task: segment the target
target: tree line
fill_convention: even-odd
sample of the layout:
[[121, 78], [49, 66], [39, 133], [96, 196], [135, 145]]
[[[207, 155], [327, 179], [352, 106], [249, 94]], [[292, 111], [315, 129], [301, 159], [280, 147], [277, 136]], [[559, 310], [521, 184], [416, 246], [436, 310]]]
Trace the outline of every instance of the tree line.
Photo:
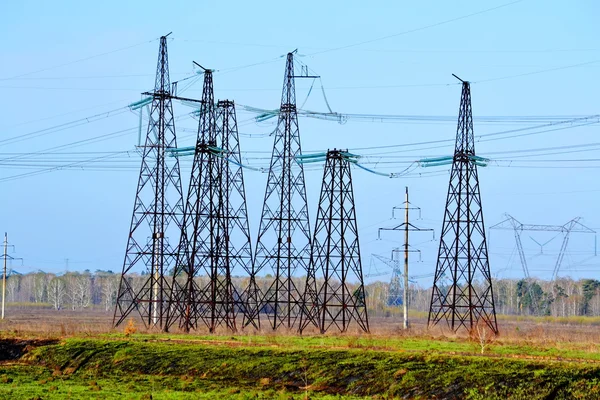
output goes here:
[[[39, 306], [60, 310], [67, 309], [71, 310], [102, 309], [108, 312], [114, 309], [121, 276], [110, 271], [97, 270], [97, 271], [72, 272], [61, 274], [38, 272], [21, 275], [9, 275], [7, 279], [6, 294], [7, 305], [20, 306]], [[508, 315], [530, 315], [563, 317], [574, 316], [600, 316], [600, 281], [593, 279], [583, 279], [575, 280], [567, 277], [549, 281], [530, 279], [493, 279], [494, 299], [497, 313]], [[400, 313], [402, 306], [398, 304], [396, 295], [390, 296], [388, 283], [377, 281], [365, 285], [367, 295], [366, 303], [371, 315], [385, 316]], [[411, 282], [408, 289], [409, 306], [412, 310], [428, 312], [432, 289]], [[133, 287], [140, 287], [147, 278], [143, 275], [132, 274], [128, 277]], [[247, 285], [248, 278], [234, 277], [232, 281], [240, 294]], [[259, 285], [266, 289], [269, 283], [268, 278], [258, 279]], [[297, 287], [302, 287], [303, 278], [298, 278]], [[201, 281], [207, 277], [200, 277]]]

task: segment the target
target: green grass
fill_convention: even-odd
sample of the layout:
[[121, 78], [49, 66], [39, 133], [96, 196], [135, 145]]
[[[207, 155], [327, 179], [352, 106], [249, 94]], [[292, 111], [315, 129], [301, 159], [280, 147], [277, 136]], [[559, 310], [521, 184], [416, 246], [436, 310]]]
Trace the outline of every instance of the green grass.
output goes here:
[[[372, 335], [354, 336], [328, 336], [256, 335], [236, 336], [164, 334], [136, 334], [129, 337], [122, 334], [101, 335], [102, 338], [117, 340], [158, 341], [174, 341], [231, 346], [257, 346], [293, 349], [347, 349], [352, 348], [370, 350], [463, 354], [480, 353], [481, 347], [476, 341], [458, 337], [454, 338], [402, 337], [384, 337]], [[600, 346], [594, 343], [571, 343], [548, 341], [548, 342], [528, 340], [512, 341], [503, 341], [501, 338], [487, 344], [485, 348], [485, 355], [504, 357], [533, 357], [552, 358], [558, 360], [579, 360], [600, 361]]]
[[[572, 398], [593, 399], [600, 398], [600, 365], [584, 362], [537, 361], [498, 357], [456, 355], [462, 347], [473, 354], [473, 343], [418, 339], [387, 339], [387, 348], [377, 338], [252, 336], [246, 337], [185, 337], [197, 342], [162, 341], [158, 335], [136, 335], [127, 339], [67, 339], [55, 345], [40, 346], [30, 351], [18, 365], [0, 365], [0, 398], [58, 398], [148, 399], [151, 393], [153, 399], [259, 399], [334, 399], [339, 398], [360, 399], [417, 398], [515, 399]], [[518, 350], [505, 348], [505, 354]]]

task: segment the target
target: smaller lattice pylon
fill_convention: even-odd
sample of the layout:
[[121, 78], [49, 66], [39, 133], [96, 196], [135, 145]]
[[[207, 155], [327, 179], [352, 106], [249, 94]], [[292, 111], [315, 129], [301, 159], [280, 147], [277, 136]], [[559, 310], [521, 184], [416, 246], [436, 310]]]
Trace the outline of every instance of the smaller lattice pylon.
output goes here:
[[357, 157], [345, 151], [333, 149], [327, 152], [326, 157], [317, 218], [313, 238], [313, 246], [311, 254], [311, 265], [307, 279], [306, 289], [303, 300], [303, 312], [300, 325], [300, 333], [312, 323], [323, 333], [334, 327], [341, 332], [346, 332], [352, 324], [357, 324], [361, 330], [368, 332], [369, 328], [362, 268], [360, 254], [359, 241], [351, 173], [351, 165]]

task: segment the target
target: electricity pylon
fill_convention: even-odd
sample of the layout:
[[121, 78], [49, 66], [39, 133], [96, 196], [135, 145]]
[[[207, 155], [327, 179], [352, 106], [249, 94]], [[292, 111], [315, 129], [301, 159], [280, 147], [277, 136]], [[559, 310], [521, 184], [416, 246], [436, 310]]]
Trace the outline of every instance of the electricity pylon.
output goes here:
[[[362, 268], [350, 165], [356, 162], [355, 156], [345, 151], [333, 149], [327, 152], [326, 157], [317, 217], [313, 238], [313, 249], [311, 255], [311, 268], [308, 275], [300, 328], [301, 333], [310, 322], [317, 326], [321, 333], [326, 333], [332, 326], [341, 332], [346, 332], [351, 325], [355, 323], [365, 332], [369, 332], [369, 328]], [[322, 279], [322, 284], [318, 284]]]
[[[177, 255], [176, 245], [182, 228], [183, 202], [179, 162], [177, 158], [168, 156], [168, 152], [177, 147], [172, 102], [173, 96], [170, 89], [166, 35], [161, 38], [154, 91], [146, 94], [152, 98], [151, 110], [145, 143], [142, 149], [142, 159], [126, 253], [116, 303], [113, 324], [116, 326], [123, 322], [132, 311], [136, 310], [147, 328], [164, 328], [166, 319], [166, 306], [170, 291], [170, 283], [165, 276], [169, 270], [174, 267]], [[135, 289], [128, 274], [136, 272], [146, 273], [141, 287]]]
[[[482, 208], [477, 170], [477, 165], [482, 159], [477, 157], [475, 151], [470, 86], [469, 82], [462, 81], [462, 93], [458, 119], [457, 135], [442, 229], [437, 263], [432, 292], [428, 321], [429, 327], [444, 320], [452, 331], [457, 331], [462, 327], [471, 332], [480, 322], [486, 324], [493, 333], [498, 333]], [[450, 278], [449, 287], [443, 283], [444, 278]]]
[[[225, 100], [218, 102], [216, 115], [217, 127], [217, 134], [221, 141], [222, 155], [224, 165], [222, 174], [223, 200], [225, 207], [223, 215], [224, 228], [226, 233], [225, 242], [227, 247], [224, 257], [229, 270], [229, 274], [248, 277], [252, 275], [252, 249], [243, 172], [235, 105], [233, 101]], [[236, 309], [241, 310], [245, 316], [247, 312], [246, 299], [235, 293], [234, 301]]]
[[[173, 279], [173, 291], [169, 319], [169, 326], [178, 320], [181, 328], [187, 331], [198, 328], [198, 322], [204, 323], [211, 333], [221, 326], [235, 332], [237, 312], [244, 309], [240, 296], [231, 279], [233, 273], [251, 275], [251, 251], [245, 194], [234, 102], [226, 100], [219, 101], [215, 111], [213, 88], [212, 71], [204, 69], [205, 76], [201, 103], [198, 136], [194, 152], [194, 159], [184, 217], [184, 229], [181, 237], [179, 258]], [[185, 154], [189, 149], [178, 149], [179, 155]]]
[[202, 99], [200, 105], [198, 134], [194, 153], [194, 157], [186, 203], [177, 264], [173, 274], [173, 290], [168, 320], [168, 327], [178, 319], [181, 328], [186, 331], [198, 328], [198, 323], [203, 322], [212, 333], [218, 325], [225, 323], [228, 328], [235, 330], [235, 318], [233, 314], [233, 297], [231, 281], [227, 273], [218, 280], [222, 261], [222, 250], [225, 232], [220, 216], [223, 214], [223, 195], [221, 185], [222, 161], [219, 157], [216, 128], [212, 71], [204, 69], [204, 79]]
[[[246, 293], [247, 314], [244, 319], [244, 326], [251, 324], [256, 328], [260, 328], [260, 314], [265, 312], [271, 329], [275, 330], [282, 326], [288, 329], [292, 329], [301, 313], [301, 299], [303, 288], [299, 278], [306, 275], [309, 267], [311, 243], [309, 220], [303, 166], [296, 161], [296, 156], [301, 155], [301, 147], [296, 104], [295, 85], [295, 78], [315, 78], [306, 74], [294, 75], [294, 52], [287, 53], [287, 58], [279, 117], [274, 137], [274, 143], [257, 240], [254, 267]], [[257, 279], [267, 279], [266, 289], [259, 288]]]

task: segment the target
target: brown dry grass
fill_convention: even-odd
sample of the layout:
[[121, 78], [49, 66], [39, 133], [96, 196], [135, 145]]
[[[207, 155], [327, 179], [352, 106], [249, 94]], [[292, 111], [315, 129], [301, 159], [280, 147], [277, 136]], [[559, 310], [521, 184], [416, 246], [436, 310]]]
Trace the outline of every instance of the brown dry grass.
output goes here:
[[[88, 337], [111, 333], [131, 333], [131, 326], [125, 323], [116, 328], [112, 328], [112, 313], [93, 309], [81, 311], [37, 309], [21, 309], [8, 307], [6, 320], [0, 321], [0, 335], [6, 337], [31, 338], [51, 338]], [[495, 339], [495, 343], [503, 345], [526, 345], [558, 348], [577, 348], [592, 352], [599, 352], [600, 334], [596, 321], [588, 321], [584, 318], [578, 317], [571, 320], [508, 316], [498, 316], [500, 335]], [[371, 335], [353, 328], [345, 334], [333, 333], [327, 335], [347, 337], [347, 347], [365, 347], [371, 339], [400, 338], [410, 338], [461, 341], [473, 340], [466, 331], [454, 333], [442, 325], [427, 329], [427, 319], [422, 316], [412, 319], [409, 331], [402, 329], [402, 320], [400, 316], [387, 318], [377, 317], [370, 319]], [[252, 344], [252, 336], [264, 336], [267, 345], [276, 346], [285, 343], [280, 338], [287, 336], [297, 336], [296, 331], [279, 330], [275, 332], [265, 326], [260, 332], [253, 329], [238, 329], [238, 333], [232, 333], [224, 328], [218, 328], [214, 335], [225, 340], [231, 339], [237, 335], [244, 335], [246, 344]], [[133, 324], [137, 333], [147, 333], [160, 334], [159, 330], [146, 330], [140, 320]], [[208, 335], [208, 329], [200, 329], [191, 333], [194, 335]], [[305, 336], [315, 336], [316, 332], [306, 330]], [[175, 329], [171, 329], [172, 334], [182, 333]], [[237, 326], [241, 327], [241, 319]]]

